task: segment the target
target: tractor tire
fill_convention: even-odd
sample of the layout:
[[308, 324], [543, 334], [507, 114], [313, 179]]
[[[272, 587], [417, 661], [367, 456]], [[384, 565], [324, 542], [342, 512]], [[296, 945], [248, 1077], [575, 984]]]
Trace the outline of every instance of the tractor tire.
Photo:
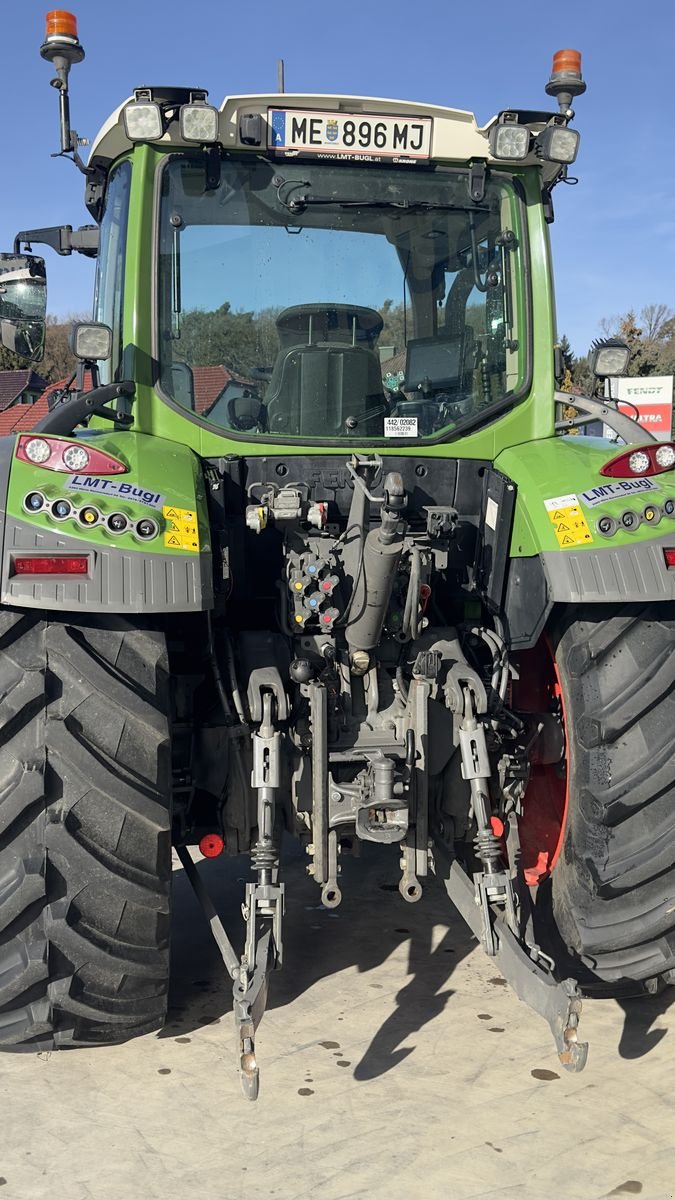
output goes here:
[[168, 989], [171, 861], [168, 669], [164, 634], [134, 621], [60, 617], [33, 611], [0, 609], [0, 1049], [30, 1051], [119, 1042], [157, 1028], [164, 1022]]
[[632, 981], [675, 982], [675, 604], [614, 607], [591, 606], [569, 610], [552, 643], [563, 703], [567, 748], [567, 809], [559, 854], [550, 878], [550, 904], [557, 931], [571, 957], [585, 966], [592, 980], [620, 986]]

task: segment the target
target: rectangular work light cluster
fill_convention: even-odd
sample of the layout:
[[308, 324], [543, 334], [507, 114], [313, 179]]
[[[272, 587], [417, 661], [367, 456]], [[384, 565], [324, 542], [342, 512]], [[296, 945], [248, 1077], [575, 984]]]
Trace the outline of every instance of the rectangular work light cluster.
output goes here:
[[[161, 139], [166, 131], [169, 120], [175, 118], [175, 110], [166, 105], [161, 105], [153, 99], [150, 89], [135, 89], [134, 100], [123, 109], [123, 117], [126, 134], [130, 141], [156, 142]], [[199, 144], [209, 144], [218, 141], [218, 109], [206, 103], [207, 92], [196, 90], [190, 94], [190, 101], [178, 107], [178, 117], [181, 140]]]
[[580, 139], [579, 132], [568, 127], [565, 119], [557, 115], [553, 117], [541, 132], [536, 134], [525, 124], [519, 123], [519, 114], [514, 112], [504, 112], [500, 114], [499, 121], [490, 131], [490, 149], [494, 158], [510, 161], [524, 160], [530, 153], [532, 147], [539, 158], [545, 161], [568, 165], [574, 162], [577, 155]]

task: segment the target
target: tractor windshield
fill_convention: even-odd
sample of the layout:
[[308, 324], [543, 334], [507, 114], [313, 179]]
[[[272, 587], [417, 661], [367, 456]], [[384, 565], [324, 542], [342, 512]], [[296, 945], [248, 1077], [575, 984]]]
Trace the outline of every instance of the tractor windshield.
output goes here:
[[160, 210], [159, 339], [160, 385], [164, 395], [218, 429], [252, 438], [332, 442], [343, 439], [434, 438], [489, 420], [524, 387], [526, 353], [525, 302], [518, 282], [522, 279], [523, 237], [517, 193], [508, 178], [488, 178], [482, 201], [471, 201], [468, 171], [355, 167], [319, 161], [272, 164], [262, 159], [222, 162], [218, 181], [209, 178], [204, 156], [172, 158], [164, 169]]

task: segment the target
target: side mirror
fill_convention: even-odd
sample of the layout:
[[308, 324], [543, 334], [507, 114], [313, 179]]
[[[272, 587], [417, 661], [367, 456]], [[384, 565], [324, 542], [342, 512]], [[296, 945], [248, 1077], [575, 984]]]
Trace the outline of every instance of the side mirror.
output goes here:
[[32, 362], [40, 362], [44, 353], [47, 297], [45, 264], [43, 259], [35, 256], [0, 253], [0, 341], [10, 351]]
[[615, 338], [594, 341], [591, 347], [589, 365], [593, 374], [599, 379], [605, 379], [611, 376], [619, 377], [626, 374], [630, 355], [630, 348], [624, 341]]

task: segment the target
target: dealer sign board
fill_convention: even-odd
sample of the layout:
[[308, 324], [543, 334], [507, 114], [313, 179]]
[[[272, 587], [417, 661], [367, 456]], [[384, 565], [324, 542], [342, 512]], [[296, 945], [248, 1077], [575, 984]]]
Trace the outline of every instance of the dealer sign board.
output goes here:
[[[615, 377], [606, 382], [606, 394], [618, 402], [618, 408], [627, 415], [635, 418], [637, 409], [639, 423], [659, 440], [664, 441], [671, 439], [673, 400], [673, 376]], [[607, 384], [611, 386], [607, 392]]]

